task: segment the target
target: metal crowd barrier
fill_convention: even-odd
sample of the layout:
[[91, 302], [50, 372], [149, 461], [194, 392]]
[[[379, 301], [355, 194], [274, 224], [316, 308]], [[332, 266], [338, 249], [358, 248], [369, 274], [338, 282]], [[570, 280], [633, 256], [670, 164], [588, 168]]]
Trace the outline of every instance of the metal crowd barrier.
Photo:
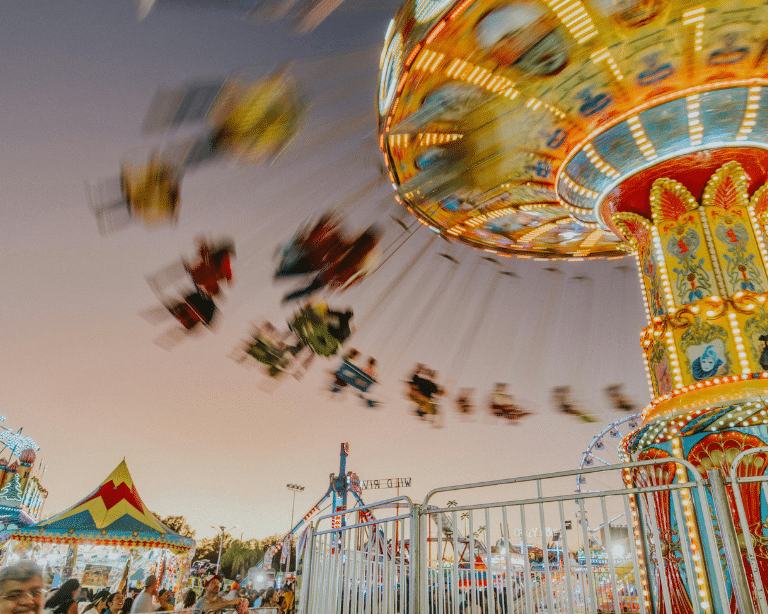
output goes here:
[[[260, 607], [258, 608], [249, 608], [247, 611], [248, 614], [280, 614], [280, 609], [277, 607]], [[180, 610], [172, 610], [176, 614], [193, 614], [194, 610], [192, 609], [184, 609]], [[138, 614], [156, 614], [156, 611], [152, 611], [151, 613], [135, 613]], [[224, 610], [221, 612], [234, 612], [234, 609], [230, 609], [228, 610]]]
[[408, 587], [413, 574], [414, 560], [409, 550], [413, 542], [414, 510], [412, 502], [406, 497], [397, 497], [368, 506], [322, 517], [317, 522], [313, 533], [309, 536], [304, 558], [298, 614], [406, 614], [414, 610], [414, 593]]
[[[733, 501], [737, 511], [736, 532], [742, 560], [734, 563], [741, 563], [748, 584], [753, 590], [753, 608], [763, 614], [768, 614], [768, 605], [764, 588], [768, 582], [768, 570], [764, 565], [768, 556], [768, 538], [764, 536], [761, 503], [768, 498], [768, 476], [764, 475], [768, 461], [768, 447], [759, 447], [745, 450], [736, 456], [731, 463], [728, 482], [732, 485]], [[739, 603], [740, 608], [747, 608], [749, 604]], [[748, 597], [744, 595], [736, 600], [743, 601]], [[742, 592], [749, 589], [741, 586]], [[760, 562], [757, 555], [760, 551]]]
[[[691, 614], [731, 613], [724, 569], [720, 562], [711, 513], [695, 517], [694, 508], [710, 510], [705, 481], [689, 462], [668, 456], [661, 459], [434, 489], [419, 506], [403, 497], [323, 517], [310, 532], [302, 564], [298, 614], [645, 614], [680, 611], [680, 598], [688, 599]], [[585, 477], [599, 487], [573, 493], [573, 484]], [[703, 552], [714, 547], [714, 564]]]
[[[702, 543], [716, 544], [713, 524], [708, 514], [697, 522], [693, 515], [693, 502], [707, 502], [703, 479], [689, 462], [667, 456], [662, 459], [436, 489], [428, 494], [422, 506], [422, 565], [430, 570], [428, 589], [421, 592], [421, 614], [448, 614], [471, 613], [496, 614], [546, 612], [550, 614], [646, 614], [657, 611], [662, 601], [668, 613], [676, 610], [683, 591], [690, 596], [692, 614], [727, 612], [725, 577], [719, 563], [708, 568], [702, 556]], [[603, 488], [562, 495], [563, 479], [576, 481], [578, 475]], [[474, 501], [460, 506], [457, 502], [462, 496]], [[434, 525], [436, 529], [430, 537], [424, 527]], [[703, 584], [714, 588], [703, 595]], [[637, 487], [627, 488], [631, 476]]]

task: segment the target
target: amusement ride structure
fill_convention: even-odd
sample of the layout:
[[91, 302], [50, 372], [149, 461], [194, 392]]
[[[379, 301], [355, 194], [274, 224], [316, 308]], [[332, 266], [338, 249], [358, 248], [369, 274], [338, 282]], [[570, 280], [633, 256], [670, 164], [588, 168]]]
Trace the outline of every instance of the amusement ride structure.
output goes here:
[[[268, 548], [261, 562], [249, 572], [249, 580], [252, 572], [269, 569], [272, 564], [272, 559], [277, 552], [284, 551], [283, 558], [288, 558], [293, 538], [301, 527], [305, 525], [322, 509], [326, 502], [330, 499], [332, 512], [340, 514], [346, 510], [350, 492], [356, 503], [362, 507], [365, 505], [361, 497], [361, 485], [359, 475], [346, 471], [346, 460], [349, 453], [349, 444], [345, 441], [341, 446], [340, 450], [339, 473], [330, 475], [330, 483], [327, 491], [291, 529], [284, 537], [282, 541]], [[345, 515], [339, 515], [334, 521], [341, 526], [346, 523]]]
[[[0, 534], [36, 523], [42, 516], [42, 512], [48, 492], [42, 485], [42, 479], [46, 468], [39, 466], [35, 470], [36, 452], [40, 449], [37, 443], [31, 437], [22, 434], [22, 427], [15, 431], [0, 425], [0, 436], [1, 452], [7, 451], [8, 458], [0, 458]], [[5, 421], [5, 417], [0, 415], [0, 422]]]
[[[665, 487], [688, 480], [687, 470], [674, 459], [683, 459], [703, 475], [716, 469], [728, 478], [753, 478], [766, 472], [768, 417], [764, 398], [768, 384], [768, 253], [766, 249], [768, 147], [766, 6], [760, 2], [600, 0], [408, 0], [390, 25], [382, 55], [378, 98], [380, 146], [399, 202], [435, 233], [493, 254], [546, 259], [636, 258], [648, 322], [640, 337], [652, 399], [642, 412], [642, 423], [622, 441], [627, 460], [671, 459], [652, 470], [631, 470], [625, 476], [627, 486]], [[719, 550], [712, 543], [706, 558], [675, 559], [675, 535], [690, 532], [695, 551], [705, 545], [694, 528], [710, 515], [709, 504], [683, 499], [684, 516], [659, 492], [640, 497], [632, 512], [636, 544], [643, 543], [643, 523], [651, 520], [663, 527], [654, 572], [643, 575], [644, 590], [658, 594], [662, 585], [672, 591], [673, 599], [656, 599], [655, 612], [706, 612], [716, 607], [716, 588], [709, 586], [707, 568], [721, 565]], [[764, 519], [767, 501], [758, 484], [742, 489], [748, 535], [740, 534], [742, 553], [753, 601], [765, 600], [758, 572], [768, 568]], [[728, 502], [735, 517], [737, 505], [732, 486], [727, 486]], [[733, 609], [737, 590], [729, 584]]]

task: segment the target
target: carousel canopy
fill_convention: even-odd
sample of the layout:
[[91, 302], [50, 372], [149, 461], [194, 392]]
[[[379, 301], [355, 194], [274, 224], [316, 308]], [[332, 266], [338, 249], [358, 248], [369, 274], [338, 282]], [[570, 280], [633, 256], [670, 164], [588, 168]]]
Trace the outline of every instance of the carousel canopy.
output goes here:
[[84, 542], [96, 545], [113, 545], [167, 548], [178, 553], [195, 548], [194, 540], [180, 535], [165, 525], [144, 505], [126, 465], [124, 459], [95, 491], [70, 508], [48, 519], [13, 532], [12, 538], [21, 541], [61, 543], [77, 543]]

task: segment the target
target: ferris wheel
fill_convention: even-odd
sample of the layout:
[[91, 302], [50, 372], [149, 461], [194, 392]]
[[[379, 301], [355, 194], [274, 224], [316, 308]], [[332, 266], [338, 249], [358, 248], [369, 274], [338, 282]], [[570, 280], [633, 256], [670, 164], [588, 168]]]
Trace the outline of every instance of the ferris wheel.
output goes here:
[[[594, 437], [582, 456], [579, 468], [580, 470], [596, 466], [609, 466], [626, 462], [619, 446], [624, 437], [637, 428], [641, 421], [641, 413], [636, 413], [622, 418], [608, 425]], [[579, 494], [598, 490], [596, 483], [590, 486], [590, 480], [595, 480], [588, 474], [581, 474], [577, 475], [576, 492]]]
[[[622, 418], [608, 425], [594, 437], [582, 457], [579, 469], [581, 470], [593, 467], [607, 467], [628, 461], [620, 446], [621, 442], [627, 435], [638, 427], [641, 422], [641, 413], [636, 413]], [[578, 521], [584, 521], [591, 539], [599, 546], [603, 546], [602, 537], [606, 525], [620, 524], [624, 519], [624, 510], [615, 510], [606, 517], [607, 510], [593, 515], [591, 523], [588, 511], [582, 507], [577, 515]], [[606, 484], [604, 480], [606, 475], [602, 472], [592, 473], [577, 474], [577, 481], [576, 490], [577, 494], [584, 494], [609, 489], [616, 488], [617, 484]]]

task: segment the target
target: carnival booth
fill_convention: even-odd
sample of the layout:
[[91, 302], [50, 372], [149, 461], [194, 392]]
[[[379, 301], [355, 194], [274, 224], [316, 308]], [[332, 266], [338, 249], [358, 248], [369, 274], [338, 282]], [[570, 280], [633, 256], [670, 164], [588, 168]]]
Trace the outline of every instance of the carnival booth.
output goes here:
[[194, 540], [180, 535], [163, 524], [145, 507], [124, 460], [95, 491], [70, 508], [48, 519], [14, 531], [4, 549], [2, 563], [6, 564], [22, 558], [33, 559], [45, 568], [47, 579], [52, 581], [56, 578], [78, 578], [83, 586], [92, 588], [115, 587], [129, 581], [129, 576], [143, 578], [152, 572], [161, 577], [160, 585], [175, 591], [184, 585], [195, 548]]

